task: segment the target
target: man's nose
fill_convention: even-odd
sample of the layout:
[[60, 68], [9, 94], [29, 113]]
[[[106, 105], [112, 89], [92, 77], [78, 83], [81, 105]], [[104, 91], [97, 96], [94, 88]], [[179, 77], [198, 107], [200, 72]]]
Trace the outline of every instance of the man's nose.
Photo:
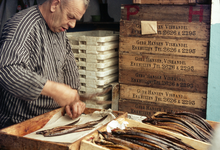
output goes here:
[[74, 28], [76, 23], [76, 20], [70, 20], [68, 24], [70, 28]]

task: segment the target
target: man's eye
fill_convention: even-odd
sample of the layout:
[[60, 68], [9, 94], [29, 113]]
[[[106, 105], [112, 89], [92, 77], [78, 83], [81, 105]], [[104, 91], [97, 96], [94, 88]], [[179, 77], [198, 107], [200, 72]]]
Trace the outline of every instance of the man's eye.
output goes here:
[[75, 17], [68, 16], [69, 19], [75, 19]]

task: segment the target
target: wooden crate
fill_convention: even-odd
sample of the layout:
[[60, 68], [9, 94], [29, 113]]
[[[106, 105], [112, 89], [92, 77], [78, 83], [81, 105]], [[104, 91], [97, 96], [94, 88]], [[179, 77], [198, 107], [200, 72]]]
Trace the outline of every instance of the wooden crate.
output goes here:
[[[119, 73], [120, 93], [119, 110], [126, 111], [130, 113], [142, 115], [151, 115], [158, 111], [187, 111], [195, 113], [205, 118], [206, 116], [207, 87], [208, 69], [209, 49], [210, 27], [211, 5], [195, 4], [197, 5], [188, 5], [189, 0], [181, 0], [173, 1], [159, 0], [155, 1], [147, 0], [136, 0], [141, 4], [126, 5], [122, 5], [121, 10], [121, 14], [119, 44]], [[142, 91], [154, 91], [154, 93], [160, 93], [163, 95], [152, 95], [148, 93], [137, 93], [138, 89]], [[148, 26], [152, 28], [154, 32], [144, 33], [142, 28], [147, 28]], [[166, 93], [172, 93], [171, 96], [166, 96]], [[176, 3], [180, 5], [173, 5], [174, 1]], [[182, 97], [171, 97], [177, 95]]]
[[164, 89], [147, 87], [139, 86], [133, 86], [124, 84], [120, 84], [120, 97], [121, 99], [136, 100], [140, 100], [144, 102], [151, 102], [159, 104], [168, 104], [174, 106], [172, 107], [179, 106], [184, 106], [192, 108], [205, 110], [206, 108], [206, 94], [202, 93], [197, 93], [178, 91]]
[[[0, 130], [0, 149], [3, 150], [9, 149], [10, 150], [44, 150], [48, 149], [55, 150], [78, 150], [80, 145], [80, 143], [83, 138], [71, 144], [61, 143], [50, 142], [37, 140], [24, 137], [23, 136], [33, 132], [40, 129], [41, 128], [51, 119], [53, 115], [60, 111], [60, 109], [56, 109], [56, 110], [46, 113], [31, 119], [25, 121]], [[89, 114], [94, 112], [95, 111], [99, 110], [100, 112], [100, 109], [98, 109], [86, 108], [84, 112], [85, 114]], [[126, 113], [123, 112], [113, 111], [113, 115], [114, 114], [118, 117], [125, 115]]]
[[208, 4], [212, 1], [208, 0], [133, 0], [133, 3], [136, 4], [164, 4], [162, 5], [167, 4], [172, 4], [179, 5], [190, 4], [194, 4], [198, 3], [203, 4]]
[[155, 113], [159, 111], [164, 112], [169, 112], [173, 111], [175, 112], [182, 111], [186, 111], [194, 113], [204, 118], [206, 117], [206, 111], [203, 109], [198, 109], [190, 107], [182, 106], [178, 106], [171, 104], [160, 104], [152, 102], [143, 101], [139, 100], [132, 100], [124, 99], [120, 99], [119, 102], [119, 111], [122, 111], [127, 112], [133, 114], [144, 116], [151, 116]]
[[139, 4], [134, 4], [132, 5], [122, 5], [121, 8], [121, 20], [140, 20], [157, 21], [178, 22], [199, 22], [210, 23], [210, 19], [211, 7], [210, 5], [197, 5], [193, 6], [187, 5], [151, 5], [143, 4], [137, 5]]
[[151, 87], [158, 88], [175, 90], [192, 92], [205, 93], [207, 92], [207, 77], [195, 76], [186, 75], [174, 74], [170, 74], [147, 71], [139, 71], [123, 69], [119, 69], [119, 83], [122, 84], [134, 85]]
[[119, 69], [128, 70], [132, 70], [136, 72], [146, 72], [144, 73], [153, 72], [157, 72], [160, 74], [165, 74], [163, 73], [170, 74], [189, 75], [193, 75], [198, 76], [207, 77], [208, 69], [208, 60], [201, 58], [181, 57], [174, 56], [158, 55], [149, 55], [147, 54], [135, 55], [124, 54], [119, 56]]
[[[177, 133], [176, 133], [163, 129], [150, 125], [146, 124], [136, 121], [126, 118], [119, 118], [121, 119], [117, 121], [120, 123], [124, 121], [129, 122], [128, 127], [141, 127], [150, 129], [155, 130], [159, 132], [161, 132], [172, 135], [180, 139], [184, 142], [190, 145], [196, 149], [201, 150], [207, 150], [211, 144], [200, 141], [184, 136]], [[80, 150], [110, 150], [107, 148], [105, 148], [101, 146], [97, 145], [92, 142], [93, 141], [97, 139], [98, 139], [98, 132], [94, 132], [93, 134], [84, 138], [81, 143]], [[219, 123], [213, 121], [211, 125], [215, 125], [215, 126]], [[99, 130], [102, 131], [106, 131], [106, 126]]]
[[[209, 44], [208, 40], [204, 41], [196, 40], [187, 40], [172, 38], [174, 39], [148, 37], [142, 37], [144, 36], [138, 37], [130, 37], [124, 36], [126, 37], [121, 36], [120, 39], [120, 45], [119, 49], [120, 49], [119, 53], [122, 54], [124, 53], [132, 55], [135, 54], [163, 54], [168, 55], [187, 56], [207, 58], [208, 58], [208, 54]], [[153, 36], [155, 35], [150, 35]]]
[[[141, 20], [121, 20], [120, 23], [120, 39], [121, 41], [121, 37], [133, 37], [152, 38], [159, 38], [178, 39], [182, 39], [199, 40], [203, 40], [208, 41], [210, 36], [210, 24], [195, 22], [181, 22], [161, 21], [157, 21], [157, 33], [155, 34], [150, 34], [142, 35], [141, 28]], [[179, 42], [183, 42], [185, 41], [181, 41]]]

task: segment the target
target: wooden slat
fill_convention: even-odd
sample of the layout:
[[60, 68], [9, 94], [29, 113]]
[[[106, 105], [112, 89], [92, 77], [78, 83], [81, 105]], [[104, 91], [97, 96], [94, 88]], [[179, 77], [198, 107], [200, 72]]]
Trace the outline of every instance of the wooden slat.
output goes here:
[[139, 86], [133, 86], [124, 84], [120, 84], [120, 98], [123, 99], [137, 100], [149, 102], [154, 102], [158, 104], [168, 104], [173, 106], [171, 107], [180, 106], [185, 106], [191, 108], [207, 109], [206, 108], [206, 94], [198, 93], [187, 92], [170, 90], [155, 88]]
[[146, 72], [141, 71], [137, 71], [125, 69], [120, 69], [119, 72], [119, 83], [122, 84], [122, 83], [132, 85], [137, 85], [151, 87], [165, 89], [175, 90], [193, 92], [206, 93], [207, 91], [207, 78], [202, 77], [198, 76], [182, 75], [165, 73], [161, 73], [150, 71], [144, 71]]
[[196, 4], [196, 0], [133, 0], [133, 3], [136, 4], [176, 4], [180, 5], [187, 4]]
[[147, 54], [163, 54], [172, 55], [185, 56], [202, 57], [207, 58], [208, 56], [208, 50], [209, 48], [208, 41], [189, 40], [173, 39], [153, 38], [130, 37], [124, 37], [120, 36], [120, 42], [119, 53], [140, 54], [146, 53]]
[[121, 54], [119, 57], [119, 69], [130, 70], [132, 70], [136, 72], [150, 72], [155, 71], [153, 72], [158, 72], [158, 74], [163, 73], [176, 74], [189, 75], [193, 75], [207, 77], [208, 63], [208, 61], [201, 58], [178, 57], [171, 56], [157, 55], [149, 55], [147, 54], [137, 55]]
[[65, 146], [67, 145], [57, 143], [55, 144], [51, 142], [36, 140], [31, 140], [27, 138], [22, 137], [3, 133], [2, 134], [0, 130], [0, 149], [3, 150], [43, 150], [47, 149], [56, 150], [69, 150], [68, 146]]
[[173, 111], [175, 112], [182, 111], [186, 111], [191, 112], [197, 114], [202, 117], [205, 118], [206, 116], [206, 110], [204, 110], [187, 107], [178, 106], [165, 104], [152, 103], [144, 101], [136, 100], [130, 100], [120, 99], [119, 102], [119, 109], [120, 111], [124, 111], [129, 113], [143, 116], [147, 116], [149, 117], [156, 113], [156, 112], [160, 111], [165, 112], [169, 112]]
[[134, 37], [153, 38], [160, 38], [179, 39], [187, 39], [202, 40], [209, 41], [210, 33], [210, 25], [205, 23], [192, 23], [184, 22], [169, 22], [168, 20], [163, 22], [159, 21], [157, 23], [157, 33], [155, 34], [150, 34], [142, 35], [141, 32], [141, 20], [129, 20], [131, 21], [125, 20], [121, 20], [120, 23], [120, 36], [125, 37]]
[[121, 20], [144, 20], [159, 21], [178, 22], [201, 22], [210, 23], [211, 10], [211, 6], [209, 5], [197, 5], [193, 6], [185, 5], [151, 5], [143, 4], [137, 5], [139, 4], [134, 4], [132, 5], [122, 5], [121, 8]]
[[40, 129], [41, 128], [47, 123], [54, 114], [58, 113], [61, 109], [62, 108], [58, 109], [57, 109], [46, 113], [33, 118], [25, 121], [8, 127], [1, 130], [0, 131], [4, 132], [8, 134], [17, 136], [21, 136], [21, 137], [28, 134]]

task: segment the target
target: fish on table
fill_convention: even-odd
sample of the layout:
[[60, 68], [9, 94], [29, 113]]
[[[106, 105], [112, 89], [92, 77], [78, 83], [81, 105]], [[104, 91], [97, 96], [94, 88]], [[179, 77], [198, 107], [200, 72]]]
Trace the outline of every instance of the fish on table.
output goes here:
[[105, 116], [98, 120], [92, 121], [82, 124], [76, 125], [77, 122], [79, 122], [79, 119], [72, 123], [64, 126], [59, 126], [51, 129], [43, 130], [36, 132], [36, 134], [41, 134], [46, 137], [49, 137], [62, 135], [75, 132], [79, 132], [83, 131], [90, 130], [96, 125], [107, 118], [108, 115]]

